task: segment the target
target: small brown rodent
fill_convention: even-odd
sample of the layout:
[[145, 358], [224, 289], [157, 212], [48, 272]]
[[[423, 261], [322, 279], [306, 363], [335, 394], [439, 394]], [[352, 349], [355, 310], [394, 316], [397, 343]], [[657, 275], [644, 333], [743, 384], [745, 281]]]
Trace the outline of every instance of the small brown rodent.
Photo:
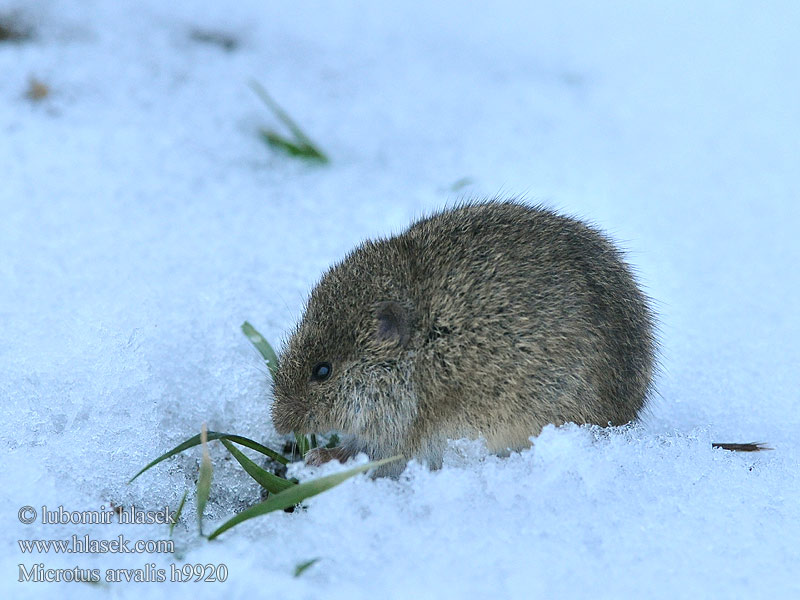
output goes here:
[[[402, 234], [361, 244], [325, 274], [311, 293], [304, 315], [283, 351], [274, 380], [273, 422], [278, 433], [340, 431], [345, 438], [342, 447], [310, 456], [310, 462], [346, 458], [362, 451], [374, 460], [400, 454], [440, 467], [447, 439], [484, 437], [490, 451], [501, 453], [526, 447], [543, 426], [567, 422], [620, 425], [635, 419], [646, 402], [651, 385], [656, 354], [653, 315], [621, 253], [606, 236], [586, 224], [542, 208], [512, 202], [490, 201], [463, 205], [420, 220]], [[380, 475], [400, 473], [403, 462], [384, 468]]]

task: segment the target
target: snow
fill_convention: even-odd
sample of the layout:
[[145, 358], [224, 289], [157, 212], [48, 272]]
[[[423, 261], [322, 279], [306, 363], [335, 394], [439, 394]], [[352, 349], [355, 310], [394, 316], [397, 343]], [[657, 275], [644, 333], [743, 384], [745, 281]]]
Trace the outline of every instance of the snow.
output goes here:
[[[29, 42], [0, 42], [0, 399], [3, 597], [131, 598], [147, 597], [438, 598], [800, 597], [800, 410], [800, 353], [798, 205], [800, 194], [800, 8], [793, 2], [624, 3], [563, 2], [553, 5], [506, 1], [480, 7], [457, 2], [322, 3], [1, 0], [0, 16], [14, 14], [35, 30]], [[173, 554], [21, 554], [17, 540], [78, 537], [165, 539], [164, 525], [23, 525], [16, 515], [22, 506], [94, 510], [111, 503], [151, 510], [176, 507], [185, 489], [193, 489], [200, 452], [187, 452], [126, 485], [126, 480], [150, 459], [199, 431], [201, 425], [279, 444], [269, 420], [270, 390], [266, 368], [238, 326], [247, 319], [269, 340], [279, 343], [299, 316], [304, 298], [322, 271], [362, 239], [398, 231], [420, 215], [466, 197], [520, 196], [593, 221], [624, 245], [660, 315], [662, 366], [657, 395], [638, 426], [614, 430], [548, 426], [530, 450], [502, 458], [486, 455], [479, 442], [453, 442], [442, 471], [411, 464], [399, 481], [357, 478], [308, 501], [308, 510], [269, 515], [238, 526], [211, 544], [197, 537], [191, 497]], [[18, 564], [51, 568], [136, 568], [225, 563], [229, 573], [226, 583], [18, 583]], [[333, 159], [329, 166], [308, 165], [272, 152], [255, 135], [259, 127], [281, 128], [247, 85], [259, 81]], [[212, 444], [215, 469], [206, 530], [259, 499], [255, 485]], [[765, 441], [775, 450], [752, 455], [711, 450], [711, 441]], [[191, 31], [220, 32], [239, 42], [232, 50], [191, 39]], [[24, 97], [31, 77], [46, 84], [52, 93], [38, 102]], [[321, 559], [296, 579], [293, 568], [312, 557]], [[298, 470], [303, 478], [340, 467]]]

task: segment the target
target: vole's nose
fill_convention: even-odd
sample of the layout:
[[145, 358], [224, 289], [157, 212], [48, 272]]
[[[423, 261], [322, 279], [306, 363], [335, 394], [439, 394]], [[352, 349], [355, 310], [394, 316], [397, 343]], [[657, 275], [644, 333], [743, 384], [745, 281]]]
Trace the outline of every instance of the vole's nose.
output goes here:
[[271, 414], [274, 428], [280, 434], [285, 434], [293, 432], [301, 434], [306, 433], [309, 427], [310, 416], [308, 413], [308, 403], [294, 396], [287, 396], [280, 394], [276, 394], [272, 405]]
[[288, 426], [284, 423], [282, 421], [278, 420], [273, 417], [273, 425], [277, 433], [283, 435], [291, 433], [292, 428]]
[[289, 434], [294, 428], [294, 424], [290, 414], [286, 409], [286, 404], [280, 401], [276, 398], [273, 403], [271, 413], [273, 425], [277, 433], [282, 434]]

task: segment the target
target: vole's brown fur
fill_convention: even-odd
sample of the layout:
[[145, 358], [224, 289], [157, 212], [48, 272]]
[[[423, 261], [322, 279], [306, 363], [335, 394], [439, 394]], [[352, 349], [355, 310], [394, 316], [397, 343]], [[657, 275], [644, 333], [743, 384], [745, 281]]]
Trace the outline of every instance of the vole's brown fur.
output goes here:
[[[500, 453], [529, 446], [528, 438], [550, 423], [624, 424], [636, 418], [648, 398], [654, 368], [655, 350], [653, 316], [628, 267], [613, 243], [596, 229], [545, 209], [507, 201], [464, 205], [423, 219], [398, 236], [363, 243], [324, 275], [311, 294], [306, 311], [281, 356], [274, 382], [273, 421], [278, 432], [342, 432], [346, 442], [330, 455], [341, 459], [364, 450], [373, 460], [399, 454], [439, 466], [447, 439], [484, 437], [490, 450]], [[330, 362], [331, 374], [325, 381], [311, 378], [315, 364]], [[383, 471], [383, 475], [397, 473], [404, 464]]]

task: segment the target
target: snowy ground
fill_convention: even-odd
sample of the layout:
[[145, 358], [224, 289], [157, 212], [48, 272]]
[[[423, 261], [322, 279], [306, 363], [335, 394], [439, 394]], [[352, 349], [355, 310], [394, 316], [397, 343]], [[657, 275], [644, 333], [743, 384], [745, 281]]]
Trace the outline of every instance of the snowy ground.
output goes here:
[[[800, 353], [798, 203], [800, 196], [800, 10], [797, 3], [706, 2], [702, 4], [561, 2], [557, 7], [509, 1], [478, 9], [461, 2], [333, 3], [1, 0], [0, 14], [34, 29], [31, 40], [0, 41], [0, 330], [2, 597], [243, 598], [621, 598], [625, 597], [800, 598]], [[180, 554], [21, 554], [17, 539], [81, 537], [163, 539], [165, 526], [61, 526], [20, 523], [21, 506], [93, 510], [111, 502], [153, 510], [175, 505], [196, 476], [199, 453], [188, 453], [126, 485], [126, 480], [149, 459], [198, 431], [201, 424], [277, 444], [269, 419], [270, 387], [258, 356], [238, 328], [246, 318], [277, 343], [297, 319], [305, 295], [322, 271], [363, 238], [398, 231], [417, 216], [460, 198], [499, 194], [524, 196], [592, 220], [624, 244], [660, 314], [663, 354], [659, 393], [641, 424], [625, 431], [598, 432], [572, 426], [545, 429], [532, 450], [498, 460], [474, 444], [455, 443], [441, 472], [411, 465], [401, 481], [355, 479], [308, 502], [308, 511], [274, 514], [237, 527], [212, 544], [196, 538], [192, 511], [177, 532]], [[227, 583], [144, 584], [18, 583], [19, 564], [61, 568], [142, 568], [152, 561], [158, 569], [186, 563], [226, 563]], [[260, 81], [333, 159], [319, 168], [274, 154], [254, 135], [259, 126], [280, 127], [247, 86]], [[259, 498], [256, 489], [217, 449], [209, 518], [219, 522]], [[769, 441], [775, 451], [750, 456], [711, 450], [710, 441]], [[224, 33], [237, 40], [232, 50], [191, 39], [193, 31]], [[24, 96], [34, 77], [51, 91], [37, 102]], [[318, 556], [319, 561], [295, 579], [294, 566]]]

